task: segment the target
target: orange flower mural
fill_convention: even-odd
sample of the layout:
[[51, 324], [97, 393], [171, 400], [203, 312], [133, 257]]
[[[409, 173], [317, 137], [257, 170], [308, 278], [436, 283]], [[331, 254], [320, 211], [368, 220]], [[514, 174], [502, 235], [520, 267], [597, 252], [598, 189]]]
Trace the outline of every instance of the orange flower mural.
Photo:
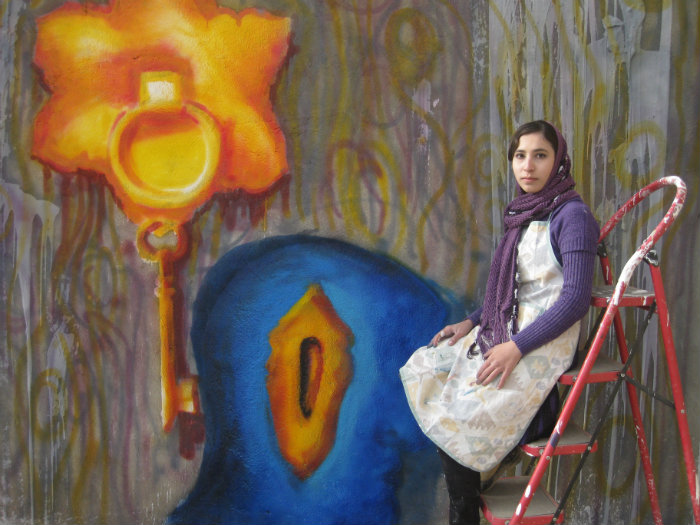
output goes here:
[[240, 188], [249, 192], [262, 192], [287, 172], [284, 136], [276, 120], [268, 94], [288, 50], [291, 20], [250, 9], [237, 13], [208, 0], [113, 0], [107, 5], [68, 3], [39, 19], [35, 59], [51, 97], [35, 117], [33, 156], [62, 174], [83, 171], [105, 174], [130, 219], [139, 224], [145, 221], [185, 222], [215, 192]]
[[[174, 328], [175, 262], [188, 251], [184, 225], [214, 193], [239, 189], [254, 193], [264, 191], [287, 172], [285, 141], [269, 99], [270, 89], [288, 51], [291, 21], [250, 8], [239, 13], [220, 7], [212, 0], [113, 0], [107, 5], [68, 3], [39, 19], [34, 60], [51, 95], [34, 120], [32, 155], [42, 163], [63, 174], [103, 174], [128, 218], [139, 226], [137, 245], [142, 258], [159, 263], [159, 309], [160, 313], [162, 406], [163, 429], [169, 431], [180, 413], [199, 415], [196, 378], [177, 364], [185, 362]], [[152, 244], [154, 235], [170, 243]]]

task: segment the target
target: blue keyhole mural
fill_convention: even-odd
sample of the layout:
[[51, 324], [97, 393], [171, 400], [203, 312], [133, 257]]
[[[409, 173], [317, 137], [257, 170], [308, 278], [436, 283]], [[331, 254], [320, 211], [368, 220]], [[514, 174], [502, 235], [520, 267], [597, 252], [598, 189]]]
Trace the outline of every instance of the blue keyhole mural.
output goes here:
[[[415, 423], [405, 402], [397, 371], [412, 349], [427, 343], [433, 333], [452, 317], [453, 307], [425, 282], [392, 260], [336, 240], [296, 235], [268, 239], [236, 248], [220, 259], [207, 276], [194, 305], [192, 340], [199, 373], [207, 436], [199, 478], [191, 494], [170, 517], [170, 523], [315, 524], [398, 523], [401, 510], [396, 496], [401, 485], [407, 481], [402, 473], [402, 457], [431, 447]], [[313, 418], [325, 395], [338, 405], [337, 421], [325, 421], [318, 436], [308, 435], [312, 448], [330, 427], [335, 427], [329, 449], [313, 471], [302, 473], [285, 456], [282, 434], [304, 433], [304, 419]], [[292, 355], [287, 363], [292, 389], [280, 382], [271, 386], [271, 361], [278, 349], [271, 345], [271, 334], [285, 339]], [[271, 401], [279, 391], [299, 417], [277, 422]], [[415, 475], [435, 481], [439, 467], [428, 460]], [[336, 354], [346, 355], [345, 371], [333, 364]], [[335, 374], [314, 371], [335, 366]], [[348, 388], [341, 390], [336, 384], [344, 378]], [[328, 410], [317, 417], [329, 418]]]

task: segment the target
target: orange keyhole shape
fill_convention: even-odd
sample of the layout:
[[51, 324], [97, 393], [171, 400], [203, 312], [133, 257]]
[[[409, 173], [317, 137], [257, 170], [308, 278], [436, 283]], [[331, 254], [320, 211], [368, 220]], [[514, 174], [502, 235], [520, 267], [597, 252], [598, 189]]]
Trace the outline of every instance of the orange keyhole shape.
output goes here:
[[307, 479], [324, 461], [334, 444], [341, 404], [353, 374], [352, 358], [349, 352], [354, 340], [352, 332], [339, 316], [319, 285], [311, 285], [305, 294], [289, 311], [268, 335], [272, 351], [266, 365], [267, 373], [267, 388], [275, 431], [282, 456], [291, 465], [295, 475], [301, 479]]

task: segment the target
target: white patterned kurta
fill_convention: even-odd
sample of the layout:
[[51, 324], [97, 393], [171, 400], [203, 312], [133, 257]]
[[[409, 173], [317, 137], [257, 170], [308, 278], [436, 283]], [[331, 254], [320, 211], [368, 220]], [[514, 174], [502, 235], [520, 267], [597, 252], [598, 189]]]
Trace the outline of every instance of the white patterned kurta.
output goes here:
[[[577, 322], [556, 339], [526, 354], [515, 367], [502, 389], [496, 389], [499, 378], [485, 386], [476, 384], [476, 375], [484, 360], [480, 351], [477, 357], [470, 358], [466, 355], [476, 336], [477, 327], [451, 347], [445, 340], [435, 347], [420, 347], [399, 371], [411, 409], [423, 432], [442, 449], [458, 462], [474, 470], [482, 472], [492, 469], [517, 445], [533, 418], [562, 373], [570, 367], [578, 342], [580, 322]], [[519, 241], [517, 262], [519, 277], [518, 291], [519, 303], [518, 327], [523, 330], [556, 301], [560, 293], [563, 280], [562, 268], [556, 259], [550, 243], [549, 221], [531, 222]]]

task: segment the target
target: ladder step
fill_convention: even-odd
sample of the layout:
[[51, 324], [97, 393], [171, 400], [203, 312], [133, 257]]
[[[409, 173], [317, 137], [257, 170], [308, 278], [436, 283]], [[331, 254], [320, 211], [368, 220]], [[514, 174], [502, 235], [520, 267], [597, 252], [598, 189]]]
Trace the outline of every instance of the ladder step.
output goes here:
[[[621, 307], [647, 307], [651, 306], [655, 299], [655, 294], [646, 290], [632, 287], [628, 287], [625, 291], [619, 305]], [[594, 286], [593, 291], [591, 305], [596, 307], [605, 308], [610, 301], [614, 292], [614, 286], [610, 285]]]
[[[559, 441], [553, 455], [561, 455], [582, 454], [587, 450], [592, 435], [571, 421], [567, 426]], [[534, 457], [541, 456], [550, 438], [545, 437], [519, 447], [527, 454]], [[591, 452], [597, 451], [597, 440], [591, 446]]]
[[[507, 525], [513, 515], [526, 488], [530, 478], [526, 475], [499, 479], [481, 495], [483, 513], [485, 518], [493, 525]], [[556, 511], [558, 504], [541, 485], [534, 495], [521, 521], [522, 525], [544, 525], [550, 523]], [[562, 523], [564, 516], [562, 512], [555, 523]]]
[[[586, 383], [612, 382], [617, 380], [620, 372], [623, 368], [623, 364], [608, 357], [602, 354], [599, 354], [594, 364], [586, 381]], [[577, 361], [579, 364], [563, 374], [559, 379], [560, 383], [566, 385], [573, 385], [579, 374], [585, 358], [585, 354], [580, 353]]]

